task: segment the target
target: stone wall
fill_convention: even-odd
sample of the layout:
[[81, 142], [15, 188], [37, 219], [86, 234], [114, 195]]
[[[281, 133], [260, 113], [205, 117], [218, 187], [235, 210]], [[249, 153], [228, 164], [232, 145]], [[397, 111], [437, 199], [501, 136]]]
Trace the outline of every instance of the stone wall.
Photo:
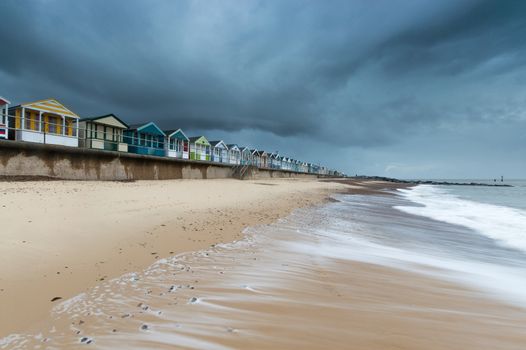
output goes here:
[[[0, 140], [0, 177], [5, 178], [17, 177], [32, 178], [49, 178], [75, 180], [107, 180], [114, 181], [137, 180], [178, 179], [205, 179], [232, 178], [234, 173], [232, 166], [218, 163], [190, 161], [160, 157], [70, 147], [21, 142], [6, 140]], [[302, 174], [286, 171], [255, 169], [246, 178], [254, 179], [280, 177], [316, 177], [316, 175]]]

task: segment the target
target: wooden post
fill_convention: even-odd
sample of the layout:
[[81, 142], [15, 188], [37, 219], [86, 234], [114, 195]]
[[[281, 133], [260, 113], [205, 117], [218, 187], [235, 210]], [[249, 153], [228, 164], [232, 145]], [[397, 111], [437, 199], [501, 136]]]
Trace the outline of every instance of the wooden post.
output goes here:
[[21, 122], [20, 127], [22, 130], [25, 129], [25, 109], [23, 106], [21, 109]]

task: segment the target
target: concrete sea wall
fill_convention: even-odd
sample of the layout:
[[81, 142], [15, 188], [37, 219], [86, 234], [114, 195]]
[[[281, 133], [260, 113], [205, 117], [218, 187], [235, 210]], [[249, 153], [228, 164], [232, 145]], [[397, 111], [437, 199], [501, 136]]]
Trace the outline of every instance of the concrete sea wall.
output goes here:
[[[230, 178], [234, 177], [234, 168], [230, 165], [208, 162], [201, 162], [181, 160], [168, 158], [98, 150], [4, 140], [0, 140], [0, 177], [5, 178], [19, 177], [30, 178], [48, 178], [74, 180], [101, 180], [114, 181], [137, 180], [188, 179], [207, 179]], [[258, 179], [263, 178], [306, 177], [316, 178], [316, 175], [277, 170], [261, 169], [251, 169], [244, 178]]]

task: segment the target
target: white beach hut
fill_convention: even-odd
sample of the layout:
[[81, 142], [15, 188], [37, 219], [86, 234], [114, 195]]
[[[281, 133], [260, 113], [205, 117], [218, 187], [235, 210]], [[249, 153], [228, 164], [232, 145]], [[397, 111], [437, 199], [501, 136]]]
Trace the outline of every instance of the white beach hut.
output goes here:
[[241, 161], [241, 155], [239, 147], [235, 144], [228, 144], [227, 147], [228, 147], [229, 161], [230, 164], [239, 165]]
[[9, 125], [8, 116], [8, 107], [10, 103], [10, 101], [0, 96], [0, 139], [7, 139], [8, 133], [8, 123]]
[[217, 140], [215, 141], [209, 141], [211, 145], [212, 151], [212, 161], [217, 162], [224, 163], [228, 163], [229, 161], [229, 156], [228, 147], [223, 140]]

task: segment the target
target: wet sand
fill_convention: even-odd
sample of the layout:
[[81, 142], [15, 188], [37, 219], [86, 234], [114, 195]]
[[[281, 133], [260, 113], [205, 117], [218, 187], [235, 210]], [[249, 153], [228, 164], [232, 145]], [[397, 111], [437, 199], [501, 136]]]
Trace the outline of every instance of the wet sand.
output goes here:
[[273, 222], [296, 208], [326, 201], [328, 194], [340, 189], [344, 185], [308, 180], [272, 180], [258, 181], [212, 180], [195, 181], [175, 180], [171, 181], [142, 181], [130, 183], [108, 182], [42, 181], [0, 182], [0, 223], [1, 227], [0, 264], [0, 336], [38, 328], [41, 321], [47, 318], [52, 307], [58, 303], [107, 280], [132, 271], [141, 271], [158, 259], [187, 251], [195, 251], [223, 242], [229, 242], [242, 238], [242, 229], [248, 226]]

